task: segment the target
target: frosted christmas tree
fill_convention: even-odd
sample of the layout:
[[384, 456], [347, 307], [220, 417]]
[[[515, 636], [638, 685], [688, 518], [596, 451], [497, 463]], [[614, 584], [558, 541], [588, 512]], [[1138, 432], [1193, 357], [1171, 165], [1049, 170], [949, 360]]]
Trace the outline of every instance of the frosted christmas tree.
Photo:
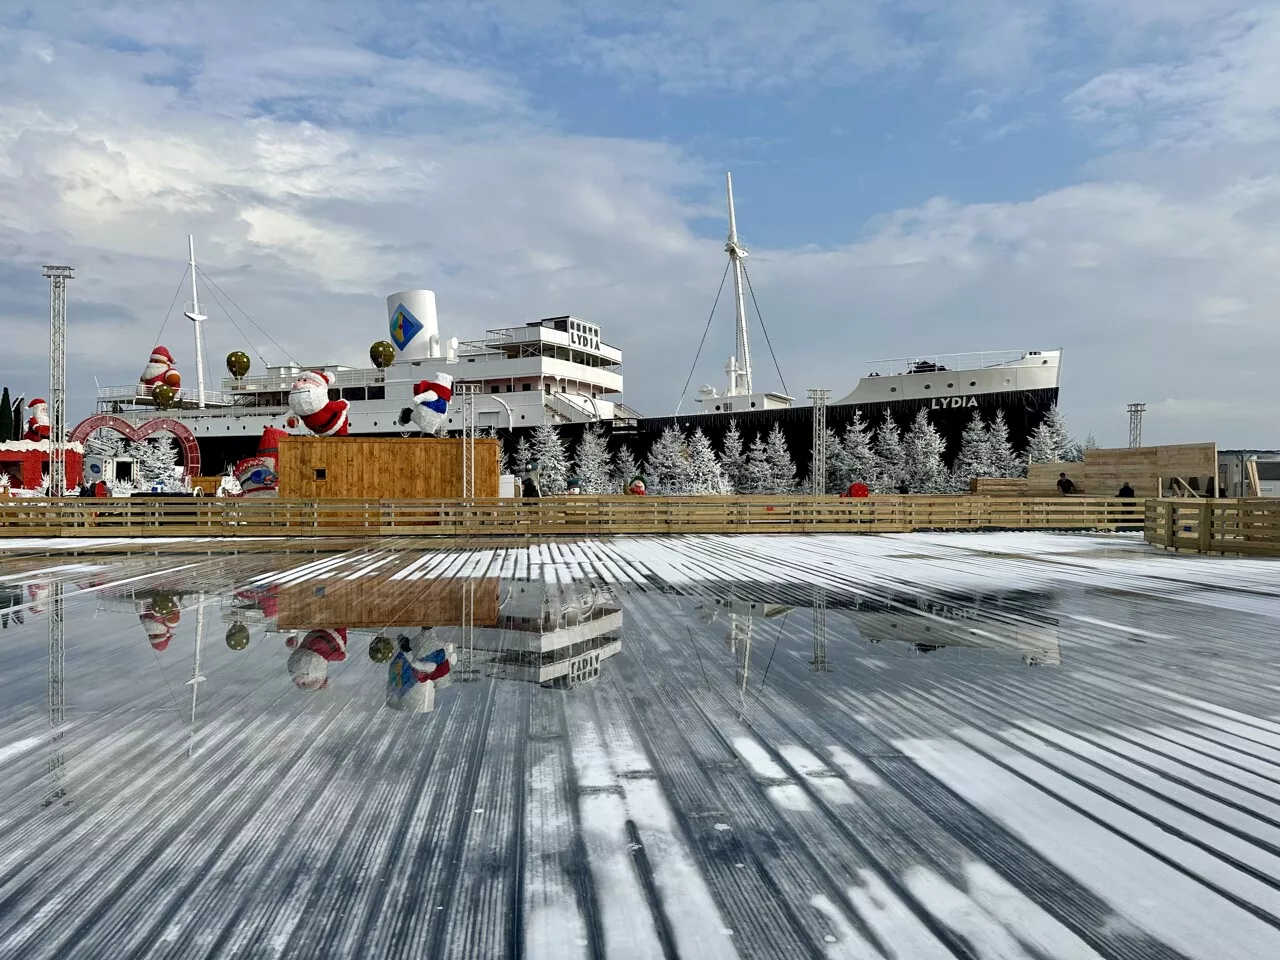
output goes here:
[[876, 463], [874, 481], [868, 484], [874, 493], [897, 493], [905, 479], [904, 468], [905, 453], [897, 425], [890, 416], [886, 415], [885, 420], [877, 430], [874, 447]]
[[952, 471], [954, 491], [961, 493], [969, 491], [972, 479], [998, 476], [993, 460], [989, 430], [979, 415], [975, 412], [962, 434], [960, 446]]
[[935, 494], [945, 492], [949, 480], [943, 461], [944, 443], [940, 435], [930, 422], [926, 409], [919, 409], [904, 443], [903, 473], [909, 492], [920, 494]]
[[688, 481], [687, 492], [692, 495], [721, 495], [729, 492], [728, 484], [709, 440], [701, 429], [695, 429], [688, 442]]
[[581, 493], [587, 495], [600, 495], [612, 492], [613, 486], [611, 478], [612, 458], [600, 433], [595, 429], [588, 429], [584, 433], [575, 450], [575, 469]]
[[543, 423], [535, 429], [532, 447], [533, 456], [538, 461], [541, 477], [541, 491], [543, 496], [560, 496], [566, 493], [569, 467], [562, 440], [554, 425]]
[[171, 492], [183, 489], [175, 473], [178, 465], [178, 450], [172, 439], [166, 435], [158, 436], [133, 444], [130, 452], [136, 464], [141, 489], [155, 492]]
[[745, 492], [747, 460], [741, 435], [735, 422], [731, 421], [725, 434], [719, 459], [721, 470], [726, 480], [730, 492]]
[[674, 427], [667, 427], [651, 447], [644, 468], [648, 494], [658, 496], [679, 496], [688, 492], [690, 477], [689, 454], [680, 432]]

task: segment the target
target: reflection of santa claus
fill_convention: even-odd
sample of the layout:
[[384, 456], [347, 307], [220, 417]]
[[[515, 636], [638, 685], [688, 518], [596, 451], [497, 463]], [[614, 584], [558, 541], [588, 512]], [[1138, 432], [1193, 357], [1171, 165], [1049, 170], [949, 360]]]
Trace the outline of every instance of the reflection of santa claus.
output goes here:
[[139, 618], [147, 634], [149, 642], [154, 650], [161, 651], [165, 650], [173, 638], [173, 630], [180, 621], [180, 612], [176, 606], [167, 609], [163, 604], [159, 611], [151, 604], [146, 604]]
[[453, 643], [440, 644], [430, 629], [424, 627], [412, 641], [406, 636], [399, 637], [399, 650], [389, 664], [386, 703], [389, 708], [399, 711], [425, 713], [434, 709], [436, 690], [452, 682], [451, 670], [457, 659]]
[[328, 664], [345, 661], [348, 634], [345, 628], [326, 628], [309, 631], [299, 644], [296, 637], [290, 637], [285, 644], [294, 649], [288, 660], [288, 669], [295, 685], [303, 689], [311, 690], [322, 689], [328, 686]]
[[237, 591], [235, 595], [237, 599], [256, 605], [267, 619], [276, 619], [279, 600], [278, 592], [279, 588], [276, 584], [265, 587], [252, 587]]
[[293, 384], [289, 397], [289, 407], [303, 422], [312, 433], [323, 436], [347, 436], [349, 402], [343, 399], [329, 400], [328, 389], [335, 379], [332, 373], [325, 371], [307, 371]]
[[50, 424], [47, 404], [45, 400], [37, 398], [32, 400], [28, 405], [31, 415], [28, 421], [24, 439], [35, 442], [49, 439], [50, 433]]
[[181, 377], [175, 366], [171, 353], [164, 346], [156, 346], [153, 351], [140, 379], [141, 383], [150, 387], [163, 383], [177, 390], [181, 384]]

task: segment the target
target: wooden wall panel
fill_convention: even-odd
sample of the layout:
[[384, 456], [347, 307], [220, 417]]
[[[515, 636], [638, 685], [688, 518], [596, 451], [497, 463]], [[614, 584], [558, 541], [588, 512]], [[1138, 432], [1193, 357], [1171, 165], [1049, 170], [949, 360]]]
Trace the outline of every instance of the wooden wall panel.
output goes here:
[[1086, 451], [1085, 460], [1080, 463], [1050, 464], [1034, 464], [1029, 468], [1025, 496], [1051, 496], [1057, 492], [1056, 483], [1060, 472], [1065, 472], [1075, 484], [1078, 493], [1093, 496], [1114, 496], [1126, 481], [1133, 487], [1138, 498], [1160, 496], [1159, 481], [1163, 480], [1167, 487], [1170, 478], [1180, 477], [1186, 480], [1197, 478], [1202, 493], [1208, 479], [1217, 476], [1217, 451], [1215, 443], [1201, 443], [1130, 448], [1111, 448]]
[[[280, 496], [313, 499], [349, 498], [372, 499], [428, 499], [457, 498], [462, 496], [462, 440], [450, 438], [371, 438], [359, 437], [329, 438], [289, 436], [280, 439], [279, 452]], [[499, 497], [500, 456], [498, 439], [482, 438], [475, 441], [475, 497]], [[324, 480], [317, 479], [317, 470], [324, 470]]]

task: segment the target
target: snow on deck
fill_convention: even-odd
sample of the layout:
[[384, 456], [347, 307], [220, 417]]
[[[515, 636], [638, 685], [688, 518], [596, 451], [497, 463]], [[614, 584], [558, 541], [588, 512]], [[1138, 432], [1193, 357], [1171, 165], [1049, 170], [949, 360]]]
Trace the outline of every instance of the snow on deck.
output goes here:
[[[0, 557], [0, 957], [327, 957], [1058, 958], [1277, 958], [1280, 944], [1280, 565], [1266, 561], [1165, 555], [1128, 536], [922, 535], [698, 537], [435, 548], [424, 540], [280, 547], [273, 540], [211, 554], [207, 542], [115, 544], [124, 553], [72, 555], [65, 542], [26, 541]], [[432, 686], [419, 714], [387, 708], [387, 665], [370, 659], [370, 642], [427, 627], [456, 654], [449, 682]], [[60, 651], [49, 639], [59, 585], [65, 628]], [[173, 636], [154, 647], [155, 619], [168, 611]]]

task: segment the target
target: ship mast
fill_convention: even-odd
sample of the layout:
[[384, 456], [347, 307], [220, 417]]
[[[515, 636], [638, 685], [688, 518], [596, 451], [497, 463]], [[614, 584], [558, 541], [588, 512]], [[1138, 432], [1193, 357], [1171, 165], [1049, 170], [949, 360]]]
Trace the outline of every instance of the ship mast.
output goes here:
[[752, 378], [750, 352], [743, 288], [742, 260], [748, 256], [748, 250], [740, 243], [737, 235], [731, 173], [726, 173], [726, 177], [729, 229], [725, 250], [729, 255], [734, 281], [736, 316], [736, 355], [730, 359], [728, 366], [729, 382], [728, 395], [743, 395], [752, 393]]
[[204, 409], [206, 405], [204, 371], [202, 321], [208, 318], [200, 313], [198, 297], [196, 267], [193, 236], [189, 235], [189, 250], [190, 254], [189, 265], [191, 277], [192, 309], [184, 315], [194, 323], [198, 408]]

